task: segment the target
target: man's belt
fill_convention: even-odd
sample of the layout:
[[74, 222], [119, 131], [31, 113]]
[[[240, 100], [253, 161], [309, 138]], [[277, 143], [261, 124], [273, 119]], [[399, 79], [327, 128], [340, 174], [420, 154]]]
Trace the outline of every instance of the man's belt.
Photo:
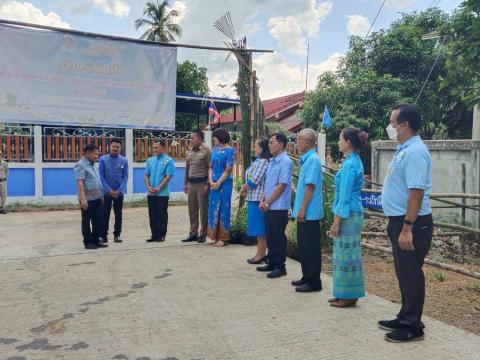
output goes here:
[[7, 179], [0, 179], [0, 183], [1, 182], [7, 181]]
[[206, 182], [208, 181], [208, 177], [199, 177], [195, 178], [193, 177], [189, 177], [188, 180], [189, 183], [193, 183], [193, 184], [197, 183], [201, 183]]

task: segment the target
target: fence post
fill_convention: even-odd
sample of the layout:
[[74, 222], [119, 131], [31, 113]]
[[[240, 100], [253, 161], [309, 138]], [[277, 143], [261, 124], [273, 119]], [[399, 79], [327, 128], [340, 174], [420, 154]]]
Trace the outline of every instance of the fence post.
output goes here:
[[205, 137], [204, 138], [204, 142], [206, 146], [210, 149], [212, 149], [212, 131], [210, 130], [206, 130], [204, 133]]
[[35, 199], [40, 199], [43, 195], [43, 175], [42, 177], [43, 166], [42, 135], [42, 127], [35, 124], [34, 129], [34, 163], [35, 185]]
[[[318, 149], [317, 150], [321, 163], [322, 166], [325, 165], [326, 153], [326, 134], [323, 130], [317, 134], [317, 145]], [[323, 168], [324, 172], [327, 169]]]
[[127, 189], [127, 193], [132, 194], [133, 194], [133, 173], [134, 151], [134, 144], [133, 129], [126, 129], [125, 132], [125, 154], [128, 161], [128, 176]]

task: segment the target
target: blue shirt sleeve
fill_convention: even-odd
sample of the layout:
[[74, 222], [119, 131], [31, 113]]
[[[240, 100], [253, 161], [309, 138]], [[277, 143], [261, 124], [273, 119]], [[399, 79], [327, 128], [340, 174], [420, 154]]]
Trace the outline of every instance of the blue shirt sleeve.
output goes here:
[[148, 176], [152, 175], [150, 173], [150, 162], [148, 158], [146, 164], [146, 165], [144, 173], [144, 175]]
[[230, 148], [230, 151], [228, 151], [227, 156], [227, 162], [226, 160], [227, 165], [229, 168], [233, 168], [235, 163], [235, 150], [234, 148]]
[[105, 176], [105, 160], [102, 156], [99, 161], [99, 172], [101, 184], [103, 189], [106, 193], [110, 191], [111, 189], [108, 185]]
[[128, 162], [129, 161], [125, 160], [122, 174], [122, 179], [121, 183], [119, 187], [119, 192], [123, 195], [124, 193], [125, 195], [127, 191], [128, 175]]
[[175, 165], [173, 159], [169, 159], [166, 170], [165, 175], [173, 177], [175, 174]]
[[287, 160], [285, 160], [280, 164], [278, 184], [289, 184], [291, 183], [292, 175], [292, 165], [291, 161]]
[[257, 160], [257, 162], [253, 165], [252, 174], [251, 178], [247, 181], [247, 185], [252, 189], [254, 189], [259, 185], [265, 180], [266, 173], [268, 165], [268, 161], [265, 159], [261, 159], [263, 160]]
[[355, 178], [355, 170], [353, 166], [348, 162], [343, 165], [341, 172], [340, 187], [338, 194], [338, 200], [336, 204], [333, 209], [333, 213], [337, 216], [344, 218], [348, 218], [350, 213], [350, 208], [351, 204], [353, 183]]
[[77, 163], [74, 167], [74, 172], [76, 180], [85, 180], [85, 168], [82, 166], [78, 164]]
[[405, 176], [408, 189], [425, 189], [428, 185], [428, 181], [430, 170], [430, 160], [427, 154], [421, 151], [417, 151], [409, 154], [405, 162]]
[[321, 171], [320, 164], [316, 157], [311, 157], [304, 165], [304, 169], [305, 173], [304, 182], [305, 185], [316, 185], [320, 183], [319, 178], [321, 175]]

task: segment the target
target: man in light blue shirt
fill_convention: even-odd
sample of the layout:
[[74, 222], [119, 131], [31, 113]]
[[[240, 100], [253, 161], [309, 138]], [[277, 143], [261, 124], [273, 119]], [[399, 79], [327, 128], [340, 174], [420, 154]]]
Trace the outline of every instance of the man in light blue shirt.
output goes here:
[[267, 278], [275, 278], [287, 275], [285, 266], [287, 250], [287, 238], [285, 234], [285, 230], [288, 223], [288, 211], [291, 205], [292, 163], [285, 150], [289, 139], [284, 134], [278, 133], [271, 136], [269, 143], [269, 149], [273, 157], [269, 163], [266, 176], [264, 194], [260, 203], [260, 207], [266, 214], [266, 233], [268, 252], [268, 265], [256, 267], [258, 271], [268, 271]]
[[323, 217], [322, 172], [319, 158], [316, 151], [316, 134], [314, 130], [310, 129], [304, 129], [297, 135], [297, 148], [300, 153], [300, 170], [293, 212], [293, 217], [297, 219], [297, 240], [298, 252], [302, 270], [302, 278], [297, 281], [293, 281], [291, 285], [296, 286], [296, 292], [305, 292], [322, 291], [322, 286], [320, 278], [321, 268], [321, 251], [320, 242], [321, 236], [320, 221]]
[[421, 319], [425, 296], [425, 280], [422, 268], [424, 260], [430, 249], [433, 228], [430, 201], [432, 178], [431, 159], [428, 149], [418, 135], [418, 130], [420, 126], [420, 113], [418, 107], [414, 105], [399, 105], [393, 109], [387, 131], [390, 139], [400, 142], [388, 168], [382, 191], [382, 204], [384, 213], [389, 217], [388, 234], [391, 241], [396, 273], [402, 297], [402, 307], [395, 320], [384, 320], [379, 322], [380, 327], [391, 332], [385, 335], [386, 340], [393, 342], [405, 342], [423, 339], [424, 335]]
[[103, 242], [108, 242], [109, 223], [112, 205], [113, 204], [115, 218], [114, 231], [114, 242], [121, 243], [120, 235], [122, 228], [122, 216], [124, 195], [127, 189], [128, 173], [128, 160], [120, 154], [121, 148], [121, 140], [114, 138], [109, 142], [109, 154], [102, 156], [99, 162], [99, 169], [100, 177], [104, 194], [104, 213], [103, 224], [104, 228], [103, 237]]
[[175, 173], [175, 165], [172, 158], [165, 154], [165, 142], [163, 139], [153, 143], [152, 149], [155, 156], [149, 158], [146, 165], [144, 177], [144, 181], [147, 188], [148, 194], [147, 200], [151, 232], [151, 238], [146, 242], [160, 242], [165, 241], [165, 237], [167, 232], [168, 218], [169, 185], [171, 179]]

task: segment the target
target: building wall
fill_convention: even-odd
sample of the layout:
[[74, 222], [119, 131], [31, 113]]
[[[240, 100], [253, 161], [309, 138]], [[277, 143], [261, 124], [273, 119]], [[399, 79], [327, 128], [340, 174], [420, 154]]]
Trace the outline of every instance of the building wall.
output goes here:
[[[73, 169], [75, 163], [69, 162], [59, 163], [43, 162], [42, 155], [42, 135], [40, 126], [35, 126], [35, 161], [31, 163], [9, 163], [9, 176], [7, 186], [8, 204], [17, 203], [77, 203], [77, 192]], [[126, 139], [125, 155], [129, 161], [129, 178], [125, 200], [130, 202], [147, 196], [143, 178], [145, 163], [133, 163], [133, 130], [126, 129]], [[185, 169], [185, 161], [177, 161], [175, 175], [169, 184], [171, 193], [170, 200], [185, 200], [186, 196], [183, 191], [183, 184]]]
[[[480, 141], [466, 140], [442, 140], [440, 141], [425, 141], [431, 155], [432, 161], [432, 193], [463, 193], [480, 194]], [[372, 181], [383, 183], [388, 166], [396, 150], [396, 142], [388, 141], [378, 141], [372, 143]], [[461, 223], [461, 209], [434, 209], [434, 215], [436, 219]], [[466, 210], [466, 220], [468, 225], [479, 227], [480, 222], [480, 216], [479, 212], [472, 210]], [[479, 204], [479, 200], [467, 200], [467, 204]], [[465, 169], [464, 188], [462, 185], [462, 168]], [[433, 206], [444, 205], [435, 201], [431, 201]], [[450, 200], [461, 204], [461, 199], [447, 199]]]

